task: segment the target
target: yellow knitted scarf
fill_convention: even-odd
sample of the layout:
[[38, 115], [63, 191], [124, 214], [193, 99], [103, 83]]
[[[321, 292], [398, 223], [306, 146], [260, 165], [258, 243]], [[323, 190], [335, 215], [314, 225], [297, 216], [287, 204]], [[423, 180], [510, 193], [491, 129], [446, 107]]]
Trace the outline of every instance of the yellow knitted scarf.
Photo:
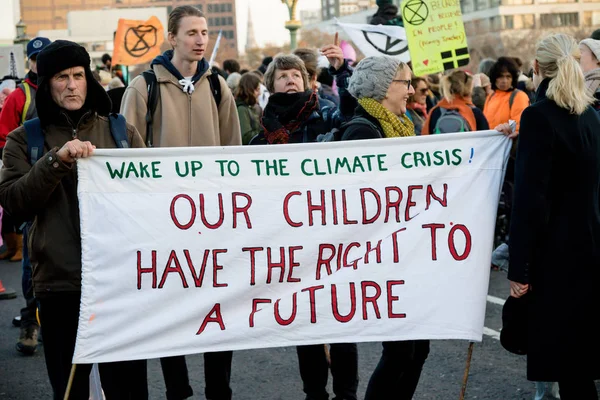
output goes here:
[[415, 136], [414, 129], [414, 125], [410, 119], [405, 115], [398, 117], [378, 102], [372, 98], [362, 98], [357, 101], [370, 115], [378, 120], [384, 131], [384, 137], [400, 137]]

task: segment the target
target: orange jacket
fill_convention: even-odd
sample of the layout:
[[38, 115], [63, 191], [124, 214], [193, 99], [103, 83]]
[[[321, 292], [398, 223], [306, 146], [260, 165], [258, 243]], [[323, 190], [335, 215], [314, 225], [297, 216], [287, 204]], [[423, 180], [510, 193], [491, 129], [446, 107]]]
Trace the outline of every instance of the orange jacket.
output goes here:
[[507, 92], [496, 90], [491, 95], [487, 97], [484, 107], [484, 114], [489, 123], [490, 129], [494, 129], [497, 126], [510, 120], [516, 121], [517, 125], [516, 130], [519, 131], [521, 114], [529, 105], [529, 99], [526, 93], [520, 90], [515, 96], [513, 102], [512, 107], [509, 107], [509, 102], [512, 91]]

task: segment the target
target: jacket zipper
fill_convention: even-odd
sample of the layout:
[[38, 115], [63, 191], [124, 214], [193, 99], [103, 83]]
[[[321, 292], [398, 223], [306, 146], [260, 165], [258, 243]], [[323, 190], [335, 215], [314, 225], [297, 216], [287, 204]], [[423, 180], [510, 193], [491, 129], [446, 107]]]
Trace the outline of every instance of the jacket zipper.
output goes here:
[[189, 112], [188, 114], [189, 118], [189, 146], [192, 146], [192, 94], [189, 94], [188, 92], [188, 96]]
[[90, 114], [89, 110], [88, 112], [87, 112], [81, 116], [76, 126], [74, 127], [72, 121], [69, 116], [65, 113], [64, 112], [62, 113], [71, 127], [72, 131], [72, 137], [73, 139], [77, 138], [77, 133], [82, 120]]

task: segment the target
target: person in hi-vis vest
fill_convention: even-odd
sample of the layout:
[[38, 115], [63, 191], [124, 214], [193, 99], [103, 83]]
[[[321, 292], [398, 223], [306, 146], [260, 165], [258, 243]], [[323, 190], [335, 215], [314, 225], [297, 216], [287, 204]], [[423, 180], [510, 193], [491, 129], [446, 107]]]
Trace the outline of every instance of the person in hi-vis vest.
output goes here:
[[[36, 300], [33, 294], [32, 281], [32, 270], [27, 251], [27, 239], [26, 228], [22, 234], [19, 228], [21, 222], [13, 220], [9, 213], [4, 212], [2, 218], [2, 236], [6, 245], [5, 249], [0, 255], [0, 259], [9, 259], [13, 261], [22, 261], [23, 265], [22, 279], [23, 295], [26, 301], [25, 307], [21, 309], [20, 318], [14, 320], [20, 322], [20, 331], [19, 338], [16, 344], [16, 350], [25, 355], [33, 355], [37, 348], [39, 328], [36, 317]], [[29, 62], [29, 71], [25, 78], [6, 99], [0, 115], [0, 158], [4, 148], [8, 134], [19, 127], [26, 121], [37, 117], [37, 111], [35, 103], [35, 97], [37, 89], [37, 55], [52, 41], [43, 37], [36, 37], [27, 44], [27, 55]]]

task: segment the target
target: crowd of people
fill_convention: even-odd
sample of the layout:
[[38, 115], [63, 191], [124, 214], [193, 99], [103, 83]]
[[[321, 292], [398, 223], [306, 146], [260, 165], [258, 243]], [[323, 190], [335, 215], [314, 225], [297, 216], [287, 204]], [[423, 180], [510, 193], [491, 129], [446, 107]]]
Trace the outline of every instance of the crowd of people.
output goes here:
[[[33, 355], [42, 323], [46, 364], [55, 399], [65, 396], [77, 330], [81, 292], [81, 245], [75, 160], [92, 156], [95, 148], [142, 147], [269, 145], [391, 138], [496, 129], [514, 140], [512, 162], [506, 179], [514, 182], [513, 226], [502, 247], [509, 249], [508, 275], [512, 297], [530, 296], [528, 379], [543, 382], [558, 382], [562, 400], [598, 399], [593, 380], [600, 378], [600, 347], [595, 339], [595, 317], [600, 301], [595, 287], [599, 282], [600, 204], [600, 38], [588, 38], [579, 43], [566, 34], [553, 34], [539, 43], [531, 69], [526, 75], [520, 59], [506, 57], [482, 61], [477, 73], [461, 70], [421, 77], [414, 76], [409, 65], [387, 56], [347, 59], [337, 42], [318, 49], [304, 48], [265, 59], [255, 70], [243, 70], [235, 59], [224, 61], [222, 69], [210, 65], [204, 56], [208, 42], [208, 24], [203, 12], [190, 5], [175, 8], [169, 15], [168, 40], [172, 49], [154, 59], [150, 69], [126, 85], [118, 75], [107, 92], [92, 69], [88, 52], [76, 43], [35, 38], [28, 44], [29, 73], [22, 83], [0, 87], [3, 103], [0, 118], [0, 141], [3, 163], [0, 179], [0, 204], [3, 209], [2, 236], [7, 248], [0, 258], [23, 262], [23, 292], [27, 303], [21, 313], [17, 351]], [[299, 368], [306, 400], [328, 399], [327, 380], [331, 369], [335, 399], [357, 400], [358, 378], [357, 346], [353, 343], [332, 343], [328, 354], [326, 345], [297, 346]], [[381, 358], [368, 383], [365, 399], [412, 399], [430, 349], [428, 340], [384, 342]], [[108, 399], [148, 399], [146, 360], [99, 364], [103, 389]], [[205, 395], [207, 399], [232, 399], [230, 384], [233, 352], [204, 353]], [[193, 396], [185, 356], [160, 359], [169, 399], [184, 399]], [[88, 399], [90, 364], [77, 367], [69, 399]], [[119, 110], [128, 122], [124, 131], [115, 133], [111, 113]], [[43, 135], [43, 150], [32, 145], [34, 135]], [[101, 61], [110, 72], [110, 57]]]

